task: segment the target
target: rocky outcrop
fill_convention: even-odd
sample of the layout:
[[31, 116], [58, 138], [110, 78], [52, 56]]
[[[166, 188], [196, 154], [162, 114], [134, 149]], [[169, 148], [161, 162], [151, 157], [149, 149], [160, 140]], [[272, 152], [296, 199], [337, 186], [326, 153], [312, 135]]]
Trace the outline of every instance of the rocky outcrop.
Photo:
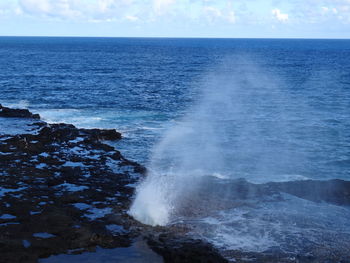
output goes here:
[[14, 109], [6, 107], [5, 107], [0, 104], [0, 117], [10, 117], [21, 118], [25, 118], [40, 119], [40, 115], [38, 114], [33, 114], [27, 109]]
[[83, 134], [89, 135], [91, 137], [98, 140], [118, 140], [122, 138], [121, 133], [118, 132], [114, 129], [80, 129], [80, 132]]
[[172, 233], [163, 233], [158, 235], [152, 235], [147, 237], [148, 241], [148, 245], [155, 251], [163, 256], [165, 263], [224, 263], [229, 262], [221, 256], [217, 250], [213, 248], [210, 244], [203, 241], [199, 239], [193, 239], [187, 238], [183, 236]]
[[40, 258], [59, 253], [66, 253], [73, 250], [81, 252], [92, 249], [96, 246], [106, 247], [129, 246], [136, 233], [131, 226], [137, 224], [126, 214], [133, 192], [133, 186], [142, 175], [140, 171], [145, 170], [139, 165], [127, 160], [114, 148], [101, 142], [95, 130], [91, 136], [86, 130], [82, 131], [72, 125], [62, 124], [47, 124], [34, 134], [20, 134], [12, 136], [4, 135], [0, 136], [0, 179], [1, 183], [0, 194], [0, 262], [35, 262]]

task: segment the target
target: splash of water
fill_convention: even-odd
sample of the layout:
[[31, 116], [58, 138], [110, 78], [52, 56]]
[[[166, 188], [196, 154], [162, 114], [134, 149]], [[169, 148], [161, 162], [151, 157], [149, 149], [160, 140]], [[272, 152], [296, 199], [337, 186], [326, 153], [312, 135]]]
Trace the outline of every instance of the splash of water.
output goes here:
[[[232, 63], [227, 63], [217, 71], [206, 78], [203, 82], [203, 89], [198, 103], [194, 105], [187, 115], [168, 131], [160, 142], [153, 150], [153, 154], [149, 166], [149, 173], [145, 180], [138, 186], [135, 199], [130, 210], [132, 216], [143, 223], [151, 225], [165, 225], [178, 216], [183, 205], [197, 190], [208, 175], [218, 178], [236, 178], [253, 176], [264, 176], [278, 172], [288, 173], [288, 168], [298, 162], [294, 155], [290, 153], [286, 143], [290, 134], [284, 113], [289, 111], [285, 108], [286, 100], [279, 87], [273, 83], [270, 76], [262, 74], [260, 69], [253, 67], [251, 63], [241, 62], [239, 67], [232, 67]], [[220, 189], [211, 189], [220, 195]]]

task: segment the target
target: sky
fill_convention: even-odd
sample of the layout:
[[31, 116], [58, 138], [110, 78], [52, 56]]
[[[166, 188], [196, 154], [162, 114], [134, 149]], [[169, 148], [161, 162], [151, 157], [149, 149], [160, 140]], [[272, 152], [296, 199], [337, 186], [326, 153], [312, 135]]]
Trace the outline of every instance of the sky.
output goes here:
[[120, 37], [206, 37], [229, 38], [350, 38], [350, 0], [0, 0], [0, 36], [87, 36]]

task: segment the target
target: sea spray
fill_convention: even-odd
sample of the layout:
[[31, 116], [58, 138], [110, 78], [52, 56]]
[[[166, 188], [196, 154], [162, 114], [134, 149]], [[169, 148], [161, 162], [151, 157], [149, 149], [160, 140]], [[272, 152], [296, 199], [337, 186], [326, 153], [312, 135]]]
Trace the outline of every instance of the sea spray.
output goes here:
[[[198, 101], [178, 123], [171, 128], [154, 148], [148, 168], [149, 172], [146, 178], [137, 189], [135, 199], [130, 210], [130, 214], [142, 223], [153, 225], [165, 225], [175, 218], [183, 215], [183, 205], [188, 202], [210, 175], [216, 178], [240, 178], [253, 179], [257, 177], [263, 177], [268, 182], [268, 176], [281, 173], [289, 174], [295, 171], [295, 163], [302, 164], [302, 160], [290, 150], [288, 139], [290, 135], [290, 115], [286, 116], [288, 99], [273, 79], [248, 60], [241, 59], [234, 64], [228, 59], [220, 69], [209, 74], [202, 82], [203, 88]], [[218, 195], [225, 195], [219, 189], [206, 187]], [[195, 209], [197, 203], [193, 203], [189, 209]], [[206, 205], [210, 209], [211, 203]]]

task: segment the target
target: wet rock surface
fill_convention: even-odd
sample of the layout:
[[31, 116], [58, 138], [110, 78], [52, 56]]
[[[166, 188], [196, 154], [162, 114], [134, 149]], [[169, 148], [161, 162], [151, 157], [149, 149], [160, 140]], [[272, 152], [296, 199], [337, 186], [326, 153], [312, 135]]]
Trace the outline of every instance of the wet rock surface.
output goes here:
[[195, 263], [207, 262], [214, 263], [224, 263], [228, 261], [222, 257], [218, 257], [218, 252], [209, 244], [199, 239], [191, 239], [170, 233], [163, 233], [156, 235], [152, 235], [148, 237], [148, 245], [155, 251], [163, 256], [165, 262], [184, 263], [182, 262]]
[[[125, 159], [119, 151], [100, 140], [117, 140], [121, 138], [121, 134], [114, 130], [79, 129], [69, 124], [50, 124], [40, 121], [39, 116], [26, 110], [14, 110], [1, 106], [0, 123], [6, 118], [12, 118], [13, 122], [21, 118], [28, 118], [25, 130], [29, 133], [8, 134], [6, 125], [0, 125], [0, 262], [37, 262], [42, 258], [64, 253], [75, 254], [87, 251], [95, 251], [96, 247], [111, 248], [131, 246], [135, 239], [146, 237], [153, 250], [163, 256], [165, 262], [225, 262], [221, 255], [209, 245], [183, 236], [181, 239], [167, 234], [170, 230], [163, 228], [153, 228], [139, 224], [127, 214], [133, 195], [135, 185], [145, 173], [145, 168], [135, 162]], [[163, 232], [162, 242], [156, 237]], [[198, 256], [196, 261], [191, 260]]]
[[27, 118], [40, 119], [40, 115], [38, 114], [33, 114], [27, 109], [14, 109], [6, 107], [5, 107], [0, 104], [0, 117], [10, 117], [23, 118]]

